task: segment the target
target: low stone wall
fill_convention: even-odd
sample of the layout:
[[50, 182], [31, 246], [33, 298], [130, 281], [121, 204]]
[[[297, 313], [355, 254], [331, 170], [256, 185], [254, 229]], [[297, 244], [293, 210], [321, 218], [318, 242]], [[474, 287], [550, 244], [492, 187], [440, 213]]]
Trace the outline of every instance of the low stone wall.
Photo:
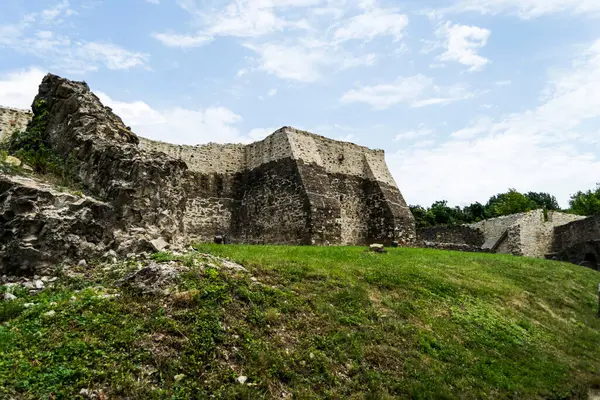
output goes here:
[[588, 266], [597, 269], [600, 258], [600, 215], [597, 215], [554, 228], [554, 239], [552, 247], [553, 256], [560, 260]]
[[417, 238], [419, 241], [440, 243], [449, 243], [472, 246], [473, 247], [481, 247], [486, 240], [482, 231], [468, 226], [460, 225], [462, 226], [442, 226], [423, 228], [417, 229]]
[[425, 241], [427, 242], [422, 242], [422, 247], [425, 248], [444, 250], [459, 251], [466, 252], [489, 253], [489, 249], [482, 249], [481, 247], [468, 245], [467, 244], [445, 243], [429, 242]]

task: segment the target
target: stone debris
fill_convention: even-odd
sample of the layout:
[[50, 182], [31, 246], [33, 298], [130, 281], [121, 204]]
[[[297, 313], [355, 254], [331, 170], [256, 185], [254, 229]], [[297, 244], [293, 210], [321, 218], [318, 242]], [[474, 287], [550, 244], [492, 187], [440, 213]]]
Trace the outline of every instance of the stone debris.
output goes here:
[[13, 295], [12, 293], [6, 292], [4, 294], [4, 300], [7, 301], [12, 301], [17, 299], [17, 296]]
[[179, 270], [173, 266], [160, 264], [152, 262], [149, 265], [129, 274], [117, 282], [117, 285], [133, 291], [137, 294], [144, 295], [153, 294], [151, 295], [161, 294], [165, 294], [165, 290], [169, 285], [173, 284], [175, 280], [179, 275]]
[[245, 384], [248, 378], [249, 377], [243, 376], [239, 376], [237, 379], [237, 381], [241, 384]]
[[373, 252], [380, 253], [386, 253], [386, 251], [383, 244], [379, 244], [375, 243], [369, 246], [369, 250]]
[[164, 238], [160, 237], [158, 238], [150, 241], [151, 244], [154, 250], [158, 252], [165, 250], [169, 245], [169, 244]]

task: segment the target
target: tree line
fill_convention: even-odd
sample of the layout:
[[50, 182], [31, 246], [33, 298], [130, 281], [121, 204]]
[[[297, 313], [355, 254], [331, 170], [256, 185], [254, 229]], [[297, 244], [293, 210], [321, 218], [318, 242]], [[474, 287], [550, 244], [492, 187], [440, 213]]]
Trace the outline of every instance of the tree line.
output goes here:
[[486, 219], [517, 213], [525, 212], [537, 209], [561, 211], [578, 215], [587, 216], [600, 214], [600, 182], [593, 190], [579, 191], [570, 197], [568, 209], [561, 209], [555, 197], [549, 193], [535, 192], [521, 193], [514, 189], [510, 189], [506, 192], [494, 195], [484, 204], [476, 202], [462, 208], [458, 206], [450, 207], [445, 200], [437, 201], [427, 208], [417, 205], [411, 205], [410, 209], [414, 216], [418, 228], [442, 225], [457, 225], [477, 222]]

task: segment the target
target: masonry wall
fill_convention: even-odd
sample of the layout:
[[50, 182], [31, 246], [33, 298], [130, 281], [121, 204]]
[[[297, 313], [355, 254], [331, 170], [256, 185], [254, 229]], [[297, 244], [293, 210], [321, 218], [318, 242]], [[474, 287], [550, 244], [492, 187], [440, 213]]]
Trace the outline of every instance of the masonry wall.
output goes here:
[[26, 129], [27, 125], [33, 116], [32, 112], [25, 110], [16, 109], [4, 107], [0, 106], [0, 141], [3, 140], [14, 132], [17, 131], [23, 131]]
[[520, 247], [521, 255], [531, 257], [542, 258], [552, 251], [552, 247], [554, 235], [554, 228], [575, 221], [583, 219], [579, 216], [553, 211], [548, 211], [546, 221], [543, 210], [535, 210], [524, 215], [518, 222], [520, 226]]
[[520, 213], [489, 219], [472, 224], [466, 226], [481, 230], [484, 234], [486, 241], [493, 239], [498, 239], [505, 233], [507, 229], [521, 219], [526, 213]]
[[438, 243], [448, 243], [481, 247], [486, 240], [482, 231], [468, 226], [460, 225], [462, 226], [438, 226], [418, 229], [417, 232], [418, 240], [422, 241]]
[[261, 243], [333, 244], [362, 244], [374, 242], [390, 242], [394, 240], [410, 243], [414, 240], [414, 219], [386, 166], [383, 151], [370, 149], [350, 143], [336, 141], [317, 135], [285, 126], [261, 141], [247, 145], [233, 144], [222, 145], [212, 143], [207, 145], [181, 146], [140, 138], [139, 146], [142, 150], [161, 152], [184, 161], [194, 177], [188, 188], [189, 195], [184, 220], [186, 234], [199, 240], [210, 240], [216, 234], [227, 234], [232, 242]]

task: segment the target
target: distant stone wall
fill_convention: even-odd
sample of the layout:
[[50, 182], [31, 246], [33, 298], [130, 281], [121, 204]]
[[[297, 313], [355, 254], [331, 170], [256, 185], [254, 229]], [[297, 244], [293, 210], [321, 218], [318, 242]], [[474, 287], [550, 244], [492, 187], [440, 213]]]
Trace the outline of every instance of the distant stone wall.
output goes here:
[[587, 218], [581, 216], [579, 220], [554, 228], [554, 238], [553, 249], [556, 253], [580, 243], [589, 241], [600, 240], [600, 215], [597, 215]]
[[600, 215], [596, 215], [588, 218], [583, 219], [558, 227], [554, 228], [554, 240], [552, 248], [555, 257], [561, 260], [583, 265], [596, 269], [600, 268]]
[[4, 107], [0, 106], [0, 142], [16, 131], [23, 131], [26, 129], [27, 125], [32, 118], [34, 114], [30, 111]]
[[419, 241], [441, 243], [449, 243], [472, 246], [475, 247], [481, 247], [486, 240], [482, 231], [468, 226], [460, 225], [462, 226], [442, 226], [423, 228], [417, 229], [417, 237]]
[[468, 226], [483, 231], [486, 241], [493, 242], [497, 240], [495, 252], [523, 256], [541, 258], [552, 251], [552, 246], [554, 235], [554, 228], [583, 218], [579, 216], [555, 211], [548, 211], [545, 217], [543, 210], [534, 210], [529, 212], [514, 214], [486, 220]]
[[518, 221], [528, 213], [518, 213], [485, 220], [475, 223], [466, 225], [473, 228], [478, 229], [483, 232], [487, 242], [488, 239], [498, 239], [505, 233], [507, 229]]
[[574, 221], [580, 220], [584, 217], [555, 211], [547, 211], [547, 221], [542, 210], [535, 210], [524, 215], [518, 222], [520, 228], [519, 243], [520, 255], [531, 257], [542, 258], [552, 251], [552, 247], [555, 227], [564, 225]]

